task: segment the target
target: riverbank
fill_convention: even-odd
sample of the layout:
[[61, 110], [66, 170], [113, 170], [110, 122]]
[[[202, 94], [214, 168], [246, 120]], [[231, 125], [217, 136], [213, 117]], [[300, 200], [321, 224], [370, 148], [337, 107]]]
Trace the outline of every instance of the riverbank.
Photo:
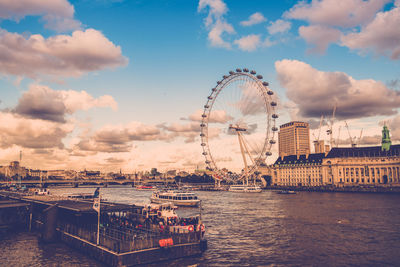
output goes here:
[[318, 192], [325, 192], [356, 193], [375, 193], [384, 194], [382, 193], [389, 194], [400, 194], [400, 187], [386, 186], [351, 186], [353, 187], [348, 186], [344, 187], [326, 186], [315, 186], [311, 187], [301, 186], [270, 186], [263, 189], [266, 190], [291, 190], [295, 191]]

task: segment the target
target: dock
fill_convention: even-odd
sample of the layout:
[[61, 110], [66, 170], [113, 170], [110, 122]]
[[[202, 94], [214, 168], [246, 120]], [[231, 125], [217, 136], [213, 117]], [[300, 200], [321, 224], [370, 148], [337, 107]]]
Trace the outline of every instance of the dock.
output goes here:
[[[93, 201], [83, 200], [74, 200], [63, 197], [26, 195], [14, 192], [0, 191], [0, 218], [8, 218], [9, 213], [15, 215], [12, 220], [22, 222], [21, 229], [37, 231], [44, 242], [63, 242], [87, 255], [100, 261], [110, 266], [134, 266], [140, 264], [145, 264], [191, 256], [200, 255], [207, 249], [207, 242], [200, 226], [184, 231], [177, 231], [172, 227], [160, 227], [156, 218], [143, 217], [143, 206], [130, 205], [117, 203], [101, 202], [101, 211], [99, 215], [93, 208]], [[4, 227], [13, 225], [12, 221], [6, 222], [0, 222]], [[96, 224], [100, 215], [100, 225]]]

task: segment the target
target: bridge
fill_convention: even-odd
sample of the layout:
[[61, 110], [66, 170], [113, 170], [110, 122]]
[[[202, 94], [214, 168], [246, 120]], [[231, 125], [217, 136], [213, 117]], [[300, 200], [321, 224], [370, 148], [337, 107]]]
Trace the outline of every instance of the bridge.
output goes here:
[[29, 187], [38, 186], [42, 186], [46, 187], [50, 185], [61, 186], [73, 186], [77, 187], [80, 185], [95, 185], [99, 186], [118, 185], [130, 185], [134, 186], [136, 184], [150, 184], [154, 185], [159, 184], [168, 184], [175, 183], [175, 180], [172, 178], [165, 179], [148, 179], [144, 180], [126, 179], [68, 179], [56, 180], [52, 179], [38, 180], [25, 180], [17, 181], [19, 180], [5, 181], [0, 181], [0, 186], [13, 185], [23, 185]]

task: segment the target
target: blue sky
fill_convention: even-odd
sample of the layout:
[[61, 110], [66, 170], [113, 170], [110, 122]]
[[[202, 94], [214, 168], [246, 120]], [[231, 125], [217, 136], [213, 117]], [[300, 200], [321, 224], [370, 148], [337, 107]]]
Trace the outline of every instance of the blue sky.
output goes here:
[[[16, 3], [0, 0], [0, 69], [0, 120], [2, 124], [0, 161], [3, 165], [18, 157], [18, 152], [23, 149], [27, 165], [32, 168], [93, 168], [105, 170], [123, 169], [129, 171], [158, 167], [162, 169], [192, 169], [204, 166], [200, 146], [198, 121], [189, 117], [203, 107], [211, 88], [230, 70], [247, 67], [262, 74], [278, 97], [280, 118], [277, 123], [282, 124], [290, 120], [303, 120], [318, 124], [321, 114], [328, 116], [336, 103], [339, 127], [347, 120], [354, 137], [363, 129], [362, 143], [366, 145], [377, 144], [383, 122], [389, 125], [395, 142], [400, 139], [399, 115], [400, 101], [399, 61], [400, 45], [400, 2], [385, 0], [348, 0], [337, 6], [333, 0], [307, 1], [224, 1], [220, 0], [180, 1], [111, 1], [23, 0]], [[347, 136], [342, 128], [341, 138], [345, 145]], [[23, 132], [18, 125], [30, 125]]]

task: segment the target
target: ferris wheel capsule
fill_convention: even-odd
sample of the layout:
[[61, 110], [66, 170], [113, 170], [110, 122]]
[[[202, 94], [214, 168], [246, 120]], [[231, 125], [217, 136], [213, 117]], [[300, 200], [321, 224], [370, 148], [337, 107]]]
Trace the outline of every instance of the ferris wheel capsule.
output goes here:
[[268, 86], [269, 84], [269, 83], [264, 81], [263, 84], [264, 86]]
[[254, 75], [256, 74], [256, 71], [252, 70], [249, 72]]
[[273, 91], [268, 91], [267, 94], [269, 95], [273, 95], [274, 94]]
[[257, 75], [256, 77], [261, 80], [262, 78], [263, 80], [263, 76], [261, 75]]
[[275, 144], [277, 142], [274, 140], [270, 140], [270, 142], [269, 140], [270, 144]]
[[272, 114], [272, 118], [274, 118], [274, 119], [278, 118], [278, 115], [276, 114]]
[[267, 156], [271, 156], [273, 154], [269, 151], [265, 153], [266, 155]]
[[271, 104], [271, 106], [277, 106], [277, 103], [273, 101], [269, 104]]
[[223, 75], [223, 79], [225, 79], [229, 77], [227, 75]]
[[242, 71], [239, 67], [238, 69], [237, 67], [236, 72], [241, 73]]
[[229, 74], [232, 75], [236, 72], [233, 71], [229, 71]]
[[245, 73], [249, 72], [249, 69], [245, 68], [244, 67], [243, 72], [247, 72]]

